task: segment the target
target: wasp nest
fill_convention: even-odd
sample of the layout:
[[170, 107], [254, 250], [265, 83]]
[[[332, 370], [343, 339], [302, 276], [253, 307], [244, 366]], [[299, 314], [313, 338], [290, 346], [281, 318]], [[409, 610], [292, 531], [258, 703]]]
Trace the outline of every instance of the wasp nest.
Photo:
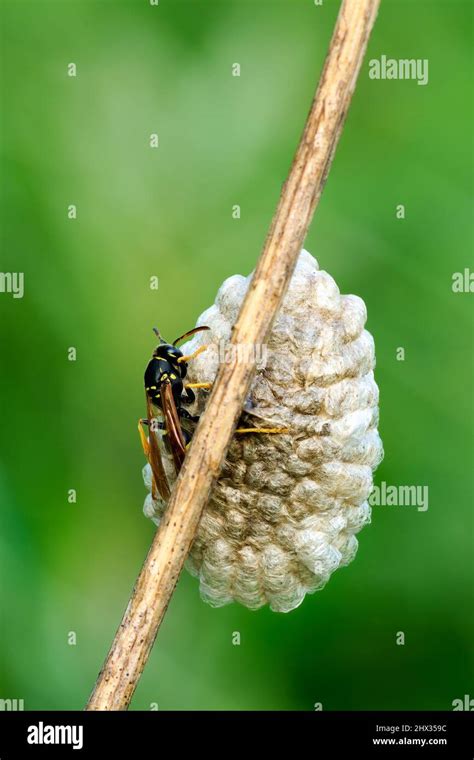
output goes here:
[[[202, 598], [215, 607], [236, 601], [254, 610], [268, 603], [273, 610], [287, 612], [301, 604], [306, 594], [322, 588], [334, 570], [351, 562], [359, 545], [355, 535], [371, 518], [367, 500], [372, 487], [372, 473], [384, 455], [378, 431], [378, 390], [373, 373], [375, 362], [373, 337], [364, 329], [366, 318], [365, 303], [355, 295], [340, 295], [337, 285], [308, 252], [302, 250], [289, 287], [265, 347], [254, 347], [258, 367], [242, 418], [243, 426], [285, 426], [290, 432], [279, 434], [235, 434], [224, 467], [204, 513], [186, 566], [199, 579]], [[210, 332], [199, 333], [181, 349], [188, 355], [205, 343], [209, 347], [189, 364], [188, 382], [212, 382], [221, 361], [225, 361], [232, 329], [251, 278], [237, 275], [225, 280], [218, 293], [215, 304], [203, 313], [196, 324], [210, 326]], [[144, 513], [158, 523], [166, 505], [153, 500], [150, 493], [145, 503]], [[170, 481], [175, 479], [172, 463], [163, 457]], [[145, 467], [145, 482], [150, 489], [150, 466]]]

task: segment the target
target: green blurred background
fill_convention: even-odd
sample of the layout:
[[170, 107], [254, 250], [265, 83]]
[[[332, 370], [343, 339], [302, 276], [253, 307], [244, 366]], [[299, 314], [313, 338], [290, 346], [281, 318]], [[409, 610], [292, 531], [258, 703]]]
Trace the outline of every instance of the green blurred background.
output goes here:
[[[253, 269], [304, 122], [337, 14], [337, 1], [257, 0], [163, 0], [154, 8], [145, 0], [59, 2], [2, 2], [2, 271], [25, 272], [25, 298], [0, 293], [2, 416], [0, 470], [1, 663], [0, 698], [24, 698], [26, 709], [77, 709], [85, 704], [153, 535], [154, 526], [143, 517], [142, 455], [135, 422], [143, 412], [142, 372], [154, 345], [153, 324], [171, 339], [192, 326], [227, 276]], [[472, 264], [471, 182], [472, 78], [470, 2], [383, 2], [332, 171], [306, 245], [344, 291], [364, 297], [376, 343], [385, 460], [376, 474], [376, 483], [430, 485], [430, 509], [374, 507], [373, 523], [360, 534], [360, 552], [351, 566], [336, 573], [325, 588], [288, 615], [231, 606], [215, 611], [200, 601], [196, 580], [183, 573], [131, 709], [264, 709], [362, 709], [451, 709], [452, 700], [473, 692], [472, 679], [472, 412], [472, 293], [452, 293], [452, 274]], [[369, 80], [368, 59], [381, 56], [429, 58], [429, 83]], [[396, 219], [396, 204], [406, 204], [406, 220]], [[149, 148], [150, 133], [159, 133], [159, 149]], [[77, 220], [67, 219], [68, 205], [77, 204]], [[396, 632], [405, 632], [406, 646], [396, 646]], [[232, 219], [232, 205], [241, 205], [241, 220]], [[77, 78], [66, 76], [71, 61], [77, 65]], [[241, 632], [241, 646], [232, 646], [232, 632]], [[67, 361], [70, 346], [77, 348], [77, 362]], [[67, 502], [70, 488], [77, 489], [77, 504]], [[241, 77], [230, 75], [234, 62], [241, 63]], [[159, 276], [159, 291], [150, 290], [149, 279]], [[406, 348], [405, 362], [395, 360], [399, 346]], [[67, 644], [70, 631], [77, 633], [76, 646]]]

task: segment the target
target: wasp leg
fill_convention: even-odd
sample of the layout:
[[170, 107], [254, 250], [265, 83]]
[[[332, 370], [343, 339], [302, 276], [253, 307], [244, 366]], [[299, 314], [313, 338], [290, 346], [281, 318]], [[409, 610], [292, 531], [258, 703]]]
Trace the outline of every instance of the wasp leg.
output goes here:
[[[150, 446], [147, 437], [144, 432], [143, 425], [148, 425], [149, 421], [146, 419], [139, 419], [138, 424], [138, 430], [143, 450], [148, 463], [150, 463]], [[156, 488], [155, 483], [152, 477], [152, 498], [155, 499], [156, 497]]]
[[196, 398], [195, 394], [192, 389], [210, 389], [213, 384], [211, 383], [189, 383], [184, 385], [184, 395], [181, 399], [181, 403], [187, 404], [188, 405], [193, 403]]
[[[143, 429], [143, 426], [146, 425], [150, 428], [150, 423], [148, 419], [141, 418], [138, 422], [138, 429], [143, 450], [146, 458], [149, 460], [150, 456], [150, 445], [146, 435]], [[154, 419], [151, 426], [152, 430], [157, 430], [155, 429], [164, 430], [163, 435], [166, 435], [165, 424]]]
[[189, 405], [193, 403], [195, 401], [196, 397], [193, 391], [188, 388], [188, 386], [184, 386], [183, 393], [180, 400], [181, 400], [181, 404], [184, 404]]
[[241, 434], [254, 433], [279, 434], [286, 433], [290, 432], [288, 428], [239, 428], [235, 430], [235, 433]]
[[180, 417], [186, 419], [196, 422], [200, 419], [199, 416], [194, 416], [190, 414], [187, 410], [182, 407], [181, 408], [179, 414]]
[[189, 355], [181, 356], [177, 361], [178, 364], [182, 363], [186, 363], [197, 357], [200, 354], [208, 348], [208, 345], [206, 344], [197, 349], [193, 354]]
[[149, 443], [146, 435], [143, 429], [143, 425], [148, 425], [149, 421], [146, 419], [139, 419], [138, 424], [138, 429], [143, 450], [146, 458], [149, 459]]

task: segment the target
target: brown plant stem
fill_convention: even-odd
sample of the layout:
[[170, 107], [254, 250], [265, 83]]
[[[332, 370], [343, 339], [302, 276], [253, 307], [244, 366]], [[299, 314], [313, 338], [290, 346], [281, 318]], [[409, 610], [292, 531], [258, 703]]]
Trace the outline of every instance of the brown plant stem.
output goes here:
[[[252, 379], [255, 367], [252, 361], [239, 361], [239, 352], [230, 349], [231, 362], [221, 365], [205, 411], [198, 425], [183, 467], [172, 493], [165, 513], [138, 578], [122, 620], [87, 706], [86, 710], [118, 710], [127, 709], [148, 657], [195, 534], [213, 484], [218, 476]], [[320, 81], [298, 148], [251, 283], [232, 334], [231, 344], [258, 345], [263, 344], [287, 287], [328, 174], [379, 5], [379, 0], [343, 0]]]

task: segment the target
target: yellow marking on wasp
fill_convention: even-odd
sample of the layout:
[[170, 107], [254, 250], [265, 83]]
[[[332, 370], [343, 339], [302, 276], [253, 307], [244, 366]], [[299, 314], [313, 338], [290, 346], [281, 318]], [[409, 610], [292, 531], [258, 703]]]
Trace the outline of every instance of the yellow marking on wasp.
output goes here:
[[170, 376], [172, 380], [176, 379], [176, 375], [172, 373]]
[[149, 444], [146, 436], [144, 432], [141, 420], [139, 420], [138, 425], [138, 429], [143, 449], [144, 452], [147, 459], [149, 458]]
[[180, 363], [187, 362], [197, 357], [197, 356], [208, 348], [208, 345], [203, 345], [194, 352], [193, 354], [189, 355], [181, 356], [177, 361], [178, 365]]
[[168, 378], [168, 373], [163, 373], [162, 376], [162, 380], [164, 380]]

